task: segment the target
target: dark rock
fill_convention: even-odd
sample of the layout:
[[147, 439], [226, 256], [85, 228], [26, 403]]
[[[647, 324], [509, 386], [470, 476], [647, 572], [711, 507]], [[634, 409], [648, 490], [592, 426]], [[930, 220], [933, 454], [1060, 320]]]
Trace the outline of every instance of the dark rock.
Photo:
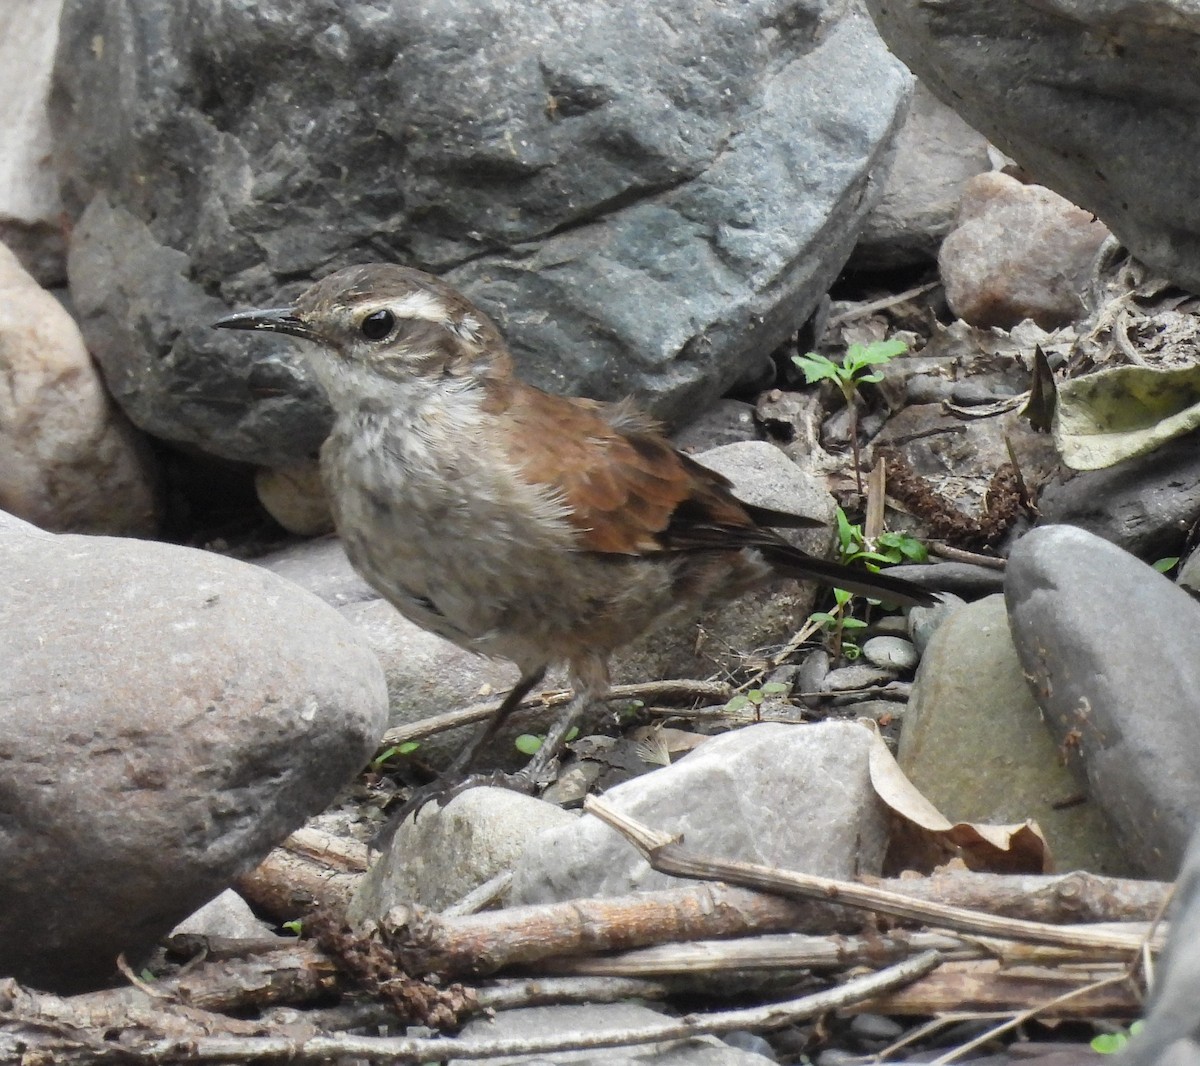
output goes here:
[[1152, 453], [1125, 461], [1105, 469], [1083, 472], [1049, 481], [1039, 495], [1038, 506], [1043, 523], [1073, 525], [1084, 529], [1150, 562], [1160, 557], [1177, 554], [1188, 531], [1200, 518], [1200, 436], [1193, 432], [1157, 449]]
[[1014, 643], [1034, 697], [1073, 768], [1086, 779], [1089, 796], [1105, 810], [1126, 855], [1147, 875], [1168, 879], [1177, 871], [1200, 810], [1200, 739], [1200, 605], [1161, 574], [1110, 543], [1072, 526], [1036, 528], [1017, 543], [1010, 557], [1005, 593]]
[[933, 92], [1043, 184], [1100, 217], [1137, 256], [1188, 289], [1200, 290], [1200, 200], [1195, 195], [1192, 161], [1200, 152], [1200, 83], [1195, 76], [1194, 38], [1200, 30], [1200, 15], [1193, 6], [1177, 2], [1096, 3], [1091, 0], [1058, 0], [1051, 4], [997, 4], [990, 0], [965, 0], [950, 7], [921, 0], [868, 0], [868, 7], [889, 46]]
[[572, 4], [508, 0], [412, 5], [298, 3], [181, 7], [166, 0], [69, 0], [64, 9], [51, 110], [67, 209], [81, 216], [72, 236], [69, 269], [85, 331], [115, 394], [137, 424], [162, 437], [242, 460], [283, 467], [309, 456], [326, 430], [322, 404], [301, 366], [280, 340], [213, 333], [207, 324], [230, 308], [285, 301], [311, 279], [348, 263], [392, 259], [433, 270], [467, 291], [507, 334], [527, 377], [545, 388], [608, 397], [638, 393], [661, 415], [675, 420], [719, 395], [799, 327], [840, 269], [881, 186], [912, 81], [865, 20], [839, 4], [756, 0], [733, 9], [717, 0]]
[[939, 244], [952, 227], [966, 180], [990, 168], [987, 140], [918, 82], [908, 114], [896, 141], [896, 157], [877, 205], [868, 216], [850, 262], [853, 269], [880, 270], [936, 261]]
[[0, 788], [0, 972], [41, 988], [66, 992], [95, 987], [113, 973], [116, 954], [124, 951], [132, 963], [170, 928], [253, 866], [280, 840], [324, 807], [366, 761], [383, 726], [386, 698], [382, 674], [370, 651], [330, 607], [266, 571], [223, 557], [170, 545], [123, 539], [32, 533], [5, 525], [0, 548], [7, 585], [0, 607], [0, 757], [5, 769]]

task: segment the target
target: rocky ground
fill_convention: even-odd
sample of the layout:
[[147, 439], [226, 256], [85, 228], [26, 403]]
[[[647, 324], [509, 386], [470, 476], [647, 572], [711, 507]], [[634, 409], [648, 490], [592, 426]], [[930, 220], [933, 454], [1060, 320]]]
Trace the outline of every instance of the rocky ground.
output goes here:
[[[0, 20], [0, 75], [27, 105], [0, 143], [13, 194], [0, 208], [0, 548], [10, 579], [0, 612], [0, 1059], [174, 1061], [450, 1060], [643, 1062], [1094, 1062], [1093, 1037], [1121, 1044], [1155, 980], [1146, 1028], [1123, 1054], [1135, 1063], [1193, 1062], [1196, 774], [1200, 485], [1194, 201], [1176, 203], [1177, 167], [1196, 125], [1139, 96], [1145, 37], [1173, 56], [1160, 7], [1122, 18], [1040, 10], [1018, 25], [982, 13], [978, 31], [1022, 78], [1003, 99], [963, 61], [960, 39], [913, 4], [875, 5], [879, 27], [835, 4], [779, 12], [770, 5], [668, 4], [653, 17], [612, 4], [549, 17], [537, 4], [448, 5], [439, 24], [302, 3], [285, 23], [262, 11], [44, 2]], [[585, 727], [543, 797], [478, 788], [409, 822], [372, 851], [388, 808], [444, 765], [517, 674], [411, 626], [353, 572], [335, 536], [313, 458], [329, 414], [305, 367], [280, 341], [223, 337], [208, 326], [231, 308], [277, 303], [339, 264], [381, 258], [415, 262], [446, 276], [499, 320], [527, 377], [546, 387], [606, 397], [631, 392], [672, 426], [678, 446], [733, 480], [743, 498], [820, 520], [801, 542], [811, 552], [894, 563], [945, 601], [906, 612], [789, 583], [629, 646], [614, 664], [618, 690]], [[552, 676], [485, 755], [488, 766], [517, 768], [565, 695]], [[796, 361], [900, 342], [847, 396]], [[620, 816], [682, 838], [696, 882], [635, 849]], [[1183, 869], [1167, 954], [1145, 968], [1171, 881]], [[1087, 168], [1088, 135], [1111, 147], [1116, 131], [1139, 147]], [[1076, 40], [1080, 21], [1112, 45], [1099, 56]], [[1191, 116], [1190, 77], [1179, 74], [1175, 109]]]

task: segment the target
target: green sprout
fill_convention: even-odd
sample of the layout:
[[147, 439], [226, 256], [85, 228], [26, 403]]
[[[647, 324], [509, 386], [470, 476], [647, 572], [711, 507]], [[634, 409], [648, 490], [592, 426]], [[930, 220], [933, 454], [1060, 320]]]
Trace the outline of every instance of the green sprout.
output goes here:
[[[518, 751], [528, 756], [534, 755], [540, 748], [545, 739], [545, 734], [527, 734], [519, 734], [515, 739], [514, 744]], [[566, 735], [565, 742], [569, 743], [578, 737], [579, 729], [573, 726]]]
[[865, 383], [875, 383], [883, 379], [882, 371], [868, 371], [868, 367], [885, 365], [908, 350], [903, 341], [893, 339], [851, 344], [843, 355], [841, 363], [815, 352], [793, 356], [794, 363], [803, 371], [807, 385], [830, 379], [837, 385], [847, 405], [855, 476], [859, 495], [863, 495], [860, 462], [856, 397], [860, 386]]
[[380, 773], [389, 761], [398, 756], [409, 755], [420, 747], [419, 742], [409, 741], [390, 746], [378, 754], [369, 765], [370, 770], [376, 773]]
[[1145, 1024], [1139, 1020], [1132, 1023], [1127, 1031], [1121, 1031], [1097, 1034], [1090, 1042], [1090, 1048], [1100, 1054], [1114, 1054], [1124, 1049], [1131, 1037], [1139, 1033]]

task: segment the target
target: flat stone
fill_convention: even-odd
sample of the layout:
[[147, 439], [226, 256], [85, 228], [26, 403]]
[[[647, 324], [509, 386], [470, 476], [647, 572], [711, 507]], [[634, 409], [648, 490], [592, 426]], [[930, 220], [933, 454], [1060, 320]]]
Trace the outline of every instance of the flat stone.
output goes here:
[[[871, 733], [853, 722], [826, 722], [814, 725], [757, 724], [711, 739], [677, 762], [610, 789], [604, 795], [614, 806], [659, 831], [684, 835], [690, 850], [731, 860], [754, 862], [844, 879], [880, 871], [887, 835], [887, 814], [870, 785], [868, 762]], [[628, 842], [591, 815], [585, 815], [572, 825], [544, 833], [524, 852], [515, 867], [511, 898], [514, 903], [536, 903], [590, 896], [610, 896], [677, 886], [688, 882], [653, 871]], [[786, 811], [788, 817], [764, 818], [767, 810]]]

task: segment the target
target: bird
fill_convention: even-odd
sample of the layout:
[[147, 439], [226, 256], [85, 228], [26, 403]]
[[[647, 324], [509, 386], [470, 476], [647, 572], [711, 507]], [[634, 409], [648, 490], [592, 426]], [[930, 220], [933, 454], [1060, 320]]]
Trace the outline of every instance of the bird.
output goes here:
[[911, 581], [811, 556], [790, 544], [777, 530], [817, 525], [809, 518], [740, 501], [728, 479], [674, 448], [657, 423], [629, 401], [608, 402], [548, 393], [518, 378], [509, 348], [496, 325], [460, 292], [436, 276], [396, 263], [347, 266], [317, 281], [288, 306], [237, 312], [212, 323], [216, 328], [281, 333], [308, 342], [305, 355], [333, 410], [333, 426], [320, 451], [320, 469], [338, 534], [354, 569], [407, 619], [471, 652], [515, 663], [520, 677], [480, 732], [436, 782], [401, 808], [401, 817], [436, 795], [440, 800], [481, 779], [499, 783], [499, 775], [462, 776], [511, 712], [554, 665], [566, 664], [574, 694], [517, 785], [534, 788], [552, 766], [574, 721], [607, 693], [612, 652], [657, 626], [692, 617], [780, 576], [812, 580], [903, 605], [931, 605], [937, 597]]

